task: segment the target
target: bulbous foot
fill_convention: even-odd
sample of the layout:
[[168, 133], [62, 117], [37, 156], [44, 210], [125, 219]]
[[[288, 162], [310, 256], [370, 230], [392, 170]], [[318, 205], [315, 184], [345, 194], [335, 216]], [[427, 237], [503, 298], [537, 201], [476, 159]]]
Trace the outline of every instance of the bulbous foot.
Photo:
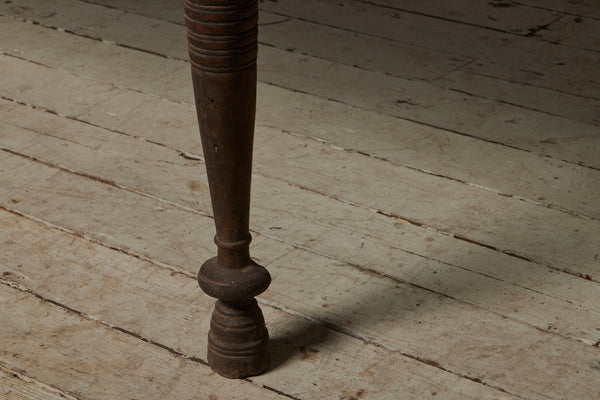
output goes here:
[[219, 299], [234, 302], [244, 301], [259, 295], [267, 289], [271, 281], [270, 275], [267, 270], [250, 259], [242, 261], [240, 266], [232, 267], [223, 266], [219, 261], [219, 257], [214, 257], [205, 262], [200, 269], [198, 276], [198, 282], [203, 291], [210, 296]]

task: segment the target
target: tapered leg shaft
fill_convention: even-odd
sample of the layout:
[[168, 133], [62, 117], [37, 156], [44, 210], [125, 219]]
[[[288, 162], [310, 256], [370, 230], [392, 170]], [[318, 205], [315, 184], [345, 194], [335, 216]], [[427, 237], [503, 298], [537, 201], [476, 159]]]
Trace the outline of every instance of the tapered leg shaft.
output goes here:
[[208, 343], [208, 360], [211, 367], [222, 376], [238, 378], [261, 373], [268, 367], [269, 359], [268, 335], [262, 314], [254, 297], [266, 290], [271, 280], [266, 270], [251, 260], [249, 253], [250, 236], [249, 224], [250, 191], [256, 98], [257, 0], [185, 0], [185, 6], [194, 93], [216, 227], [215, 243], [218, 249], [217, 256], [203, 263], [198, 276], [199, 284], [206, 293], [218, 299], [213, 313]]

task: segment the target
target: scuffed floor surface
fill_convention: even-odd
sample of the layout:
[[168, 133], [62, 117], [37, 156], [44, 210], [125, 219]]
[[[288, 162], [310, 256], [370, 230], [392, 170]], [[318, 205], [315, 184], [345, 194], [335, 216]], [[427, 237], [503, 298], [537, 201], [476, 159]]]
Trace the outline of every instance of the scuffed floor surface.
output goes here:
[[273, 361], [269, 372], [251, 379], [230, 381], [215, 375], [206, 364], [206, 337], [213, 301], [198, 289], [194, 276], [203, 261], [215, 254], [214, 228], [192, 94], [181, 3], [155, 0], [13, 0], [0, 3], [0, 399], [201, 399], [446, 399], [600, 399], [600, 4], [596, 1], [548, 1], [261, 0], [258, 99], [251, 219], [253, 256], [270, 270], [274, 282], [259, 299], [272, 337]]

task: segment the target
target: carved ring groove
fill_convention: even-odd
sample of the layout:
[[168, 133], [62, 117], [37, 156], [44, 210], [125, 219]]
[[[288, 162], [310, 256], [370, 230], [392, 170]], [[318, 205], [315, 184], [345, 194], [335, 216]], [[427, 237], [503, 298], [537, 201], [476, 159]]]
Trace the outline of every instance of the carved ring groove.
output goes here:
[[244, 70], [255, 65], [257, 54], [257, 27], [258, 11], [257, 2], [253, 0], [249, 1], [185, 0], [188, 45], [190, 60], [194, 68], [206, 71], [217, 72], [231, 72]]

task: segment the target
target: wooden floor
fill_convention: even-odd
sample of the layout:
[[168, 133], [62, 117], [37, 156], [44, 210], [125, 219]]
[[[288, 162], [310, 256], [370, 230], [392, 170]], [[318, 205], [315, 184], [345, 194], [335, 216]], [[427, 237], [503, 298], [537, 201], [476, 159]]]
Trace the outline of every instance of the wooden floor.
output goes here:
[[206, 337], [213, 301], [198, 289], [194, 276], [202, 262], [215, 254], [214, 229], [192, 95], [181, 0], [11, 0], [0, 2], [0, 399], [402, 399], [600, 399], [600, 5], [597, 0], [265, 0], [261, 0], [258, 99], [252, 205], [253, 256], [270, 270], [274, 283], [259, 299], [272, 337], [273, 367], [262, 376], [232, 381], [214, 375], [206, 364]]

